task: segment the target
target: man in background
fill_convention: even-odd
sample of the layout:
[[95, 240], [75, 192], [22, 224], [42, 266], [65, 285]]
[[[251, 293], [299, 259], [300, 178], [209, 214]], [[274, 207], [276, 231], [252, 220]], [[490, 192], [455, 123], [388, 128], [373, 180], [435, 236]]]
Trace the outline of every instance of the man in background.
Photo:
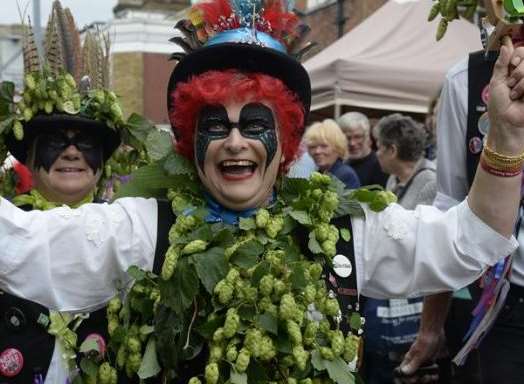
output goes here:
[[378, 184], [385, 187], [387, 181], [388, 175], [383, 172], [377, 159], [375, 152], [372, 148], [372, 144], [370, 124], [369, 119], [363, 114], [359, 112], [348, 112], [341, 116], [337, 122], [344, 133], [348, 141], [348, 146], [349, 156], [346, 163], [354, 169], [358, 176], [362, 186]]

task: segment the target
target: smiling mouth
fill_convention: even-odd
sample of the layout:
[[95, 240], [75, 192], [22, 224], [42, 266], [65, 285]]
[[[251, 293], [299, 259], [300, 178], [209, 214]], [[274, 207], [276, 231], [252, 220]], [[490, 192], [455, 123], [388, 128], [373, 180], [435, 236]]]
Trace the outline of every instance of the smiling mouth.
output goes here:
[[56, 172], [63, 173], [75, 173], [84, 172], [84, 170], [83, 168], [69, 167], [62, 167], [56, 169]]
[[225, 179], [234, 180], [239, 180], [251, 177], [255, 171], [258, 166], [255, 162], [248, 160], [226, 160], [219, 163], [219, 168], [222, 175]]

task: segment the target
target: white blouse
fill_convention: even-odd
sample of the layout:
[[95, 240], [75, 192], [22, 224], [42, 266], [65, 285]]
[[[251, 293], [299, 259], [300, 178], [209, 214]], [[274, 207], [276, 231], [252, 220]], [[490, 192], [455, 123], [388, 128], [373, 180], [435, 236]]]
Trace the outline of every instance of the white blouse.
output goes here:
[[[130, 282], [126, 272], [129, 266], [134, 265], [151, 270], [153, 266], [157, 232], [157, 204], [155, 199], [123, 198], [111, 204], [86, 204], [75, 210], [62, 207], [47, 211], [22, 211], [6, 200], [0, 200], [0, 289], [18, 296], [32, 300], [54, 310], [74, 312], [92, 311], [101, 307], [116, 294], [117, 288]], [[465, 202], [444, 213], [434, 207], [420, 206], [414, 211], [409, 211], [394, 203], [380, 213], [371, 212], [364, 204], [365, 217], [352, 219], [357, 279], [360, 293], [370, 297], [385, 298], [419, 296], [446, 290], [454, 290], [467, 285], [479, 277], [486, 266], [494, 264], [498, 258], [511, 253], [517, 246], [515, 238], [506, 239], [476, 217]], [[60, 346], [56, 344], [45, 383], [66, 383], [68, 371], [61, 357]]]

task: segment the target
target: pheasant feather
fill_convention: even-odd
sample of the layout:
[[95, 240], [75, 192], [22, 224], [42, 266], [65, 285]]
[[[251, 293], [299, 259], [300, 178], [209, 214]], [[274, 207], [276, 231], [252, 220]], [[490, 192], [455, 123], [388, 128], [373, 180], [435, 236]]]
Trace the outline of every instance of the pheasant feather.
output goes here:
[[28, 25], [24, 25], [23, 46], [23, 53], [24, 73], [29, 73], [37, 71], [40, 71], [41, 67], [40, 59], [37, 46], [35, 40], [33, 30], [30, 23]]

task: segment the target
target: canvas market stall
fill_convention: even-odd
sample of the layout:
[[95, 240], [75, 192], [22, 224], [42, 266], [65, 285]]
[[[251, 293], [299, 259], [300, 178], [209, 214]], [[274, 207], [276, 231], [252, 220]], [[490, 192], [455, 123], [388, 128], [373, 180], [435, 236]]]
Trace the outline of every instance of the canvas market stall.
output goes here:
[[450, 23], [447, 33], [439, 43], [435, 39], [437, 21], [427, 22], [427, 15], [432, 4], [432, 0], [391, 0], [346, 35], [304, 63], [312, 82], [312, 111], [329, 108], [333, 109], [336, 118], [344, 106], [404, 112], [425, 113], [430, 99], [437, 93], [443, 81], [446, 71], [469, 52], [481, 49], [479, 28], [467, 21], [461, 20]]

